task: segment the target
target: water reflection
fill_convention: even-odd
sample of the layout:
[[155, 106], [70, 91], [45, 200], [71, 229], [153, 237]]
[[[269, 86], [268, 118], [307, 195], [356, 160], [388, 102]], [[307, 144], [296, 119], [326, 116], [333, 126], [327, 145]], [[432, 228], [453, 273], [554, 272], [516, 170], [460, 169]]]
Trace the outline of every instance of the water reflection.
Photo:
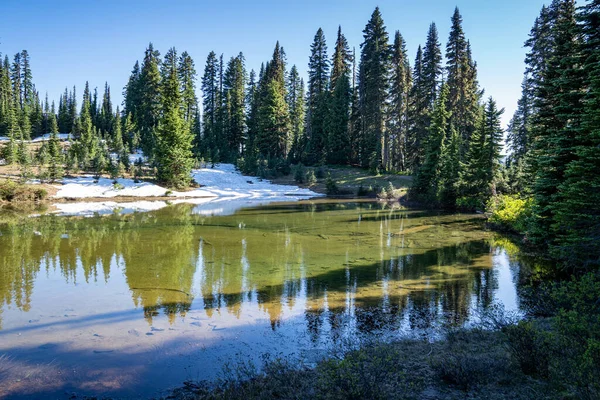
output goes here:
[[[392, 208], [376, 203], [321, 202], [297, 203], [241, 210], [233, 215], [214, 217], [195, 214], [192, 205], [182, 204], [147, 213], [85, 218], [42, 217], [29, 220], [26, 224], [0, 226], [0, 334], [8, 348], [19, 343], [12, 335], [18, 332], [45, 332], [60, 325], [74, 342], [84, 330], [105, 328], [107, 337], [121, 338], [116, 328], [109, 330], [111, 322], [142, 320], [149, 329], [146, 336], [167, 328], [156, 328], [164, 320], [175, 336], [178, 328], [202, 327], [204, 334], [190, 333], [195, 342], [208, 346], [215, 337], [230, 340], [233, 353], [240, 338], [254, 336], [264, 321], [273, 335], [284, 337], [279, 345], [266, 335], [258, 345], [273, 348], [298, 346], [294, 338], [321, 349], [339, 340], [402, 332], [429, 332], [445, 324], [462, 325], [499, 300], [509, 299], [508, 308], [518, 308], [515, 285], [519, 275], [519, 263], [509, 262], [504, 250], [481, 227], [481, 219], [472, 215], [448, 215]], [[236, 325], [236, 339], [219, 331]], [[59, 322], [55, 317], [67, 317], [77, 314], [75, 322]], [[140, 326], [129, 330], [130, 335], [143, 335]]]
[[[189, 206], [181, 205], [150, 213], [87, 219], [40, 218], [27, 225], [4, 226], [0, 238], [0, 306], [12, 305], [24, 312], [30, 311], [31, 295], [40, 272], [60, 271], [66, 285], [103, 281], [110, 286], [111, 274], [122, 273], [130, 290], [133, 304], [141, 309], [149, 324], [161, 311], [173, 321], [176, 315], [184, 316], [196, 297], [201, 297], [202, 306], [210, 313], [224, 309], [238, 316], [244, 303], [255, 302], [268, 313], [274, 330], [286, 309], [302, 303], [310, 329], [318, 331], [325, 317], [341, 313], [358, 318], [356, 309], [378, 309], [401, 320], [406, 312], [410, 327], [428, 327], [441, 318], [452, 324], [465, 323], [474, 307], [487, 308], [494, 300], [494, 294], [498, 289], [497, 273], [492, 267], [492, 259], [497, 250], [480, 227], [480, 220], [470, 215], [439, 215], [403, 210], [382, 209], [378, 204], [321, 203], [250, 209], [229, 217], [208, 217], [193, 215]], [[364, 324], [357, 320], [358, 330]]]

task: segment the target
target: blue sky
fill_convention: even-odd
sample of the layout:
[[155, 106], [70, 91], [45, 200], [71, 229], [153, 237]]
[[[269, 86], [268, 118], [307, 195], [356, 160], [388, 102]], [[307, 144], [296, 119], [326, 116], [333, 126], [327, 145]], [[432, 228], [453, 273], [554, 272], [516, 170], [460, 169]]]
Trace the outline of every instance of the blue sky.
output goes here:
[[86, 79], [102, 93], [105, 80], [110, 84], [114, 105], [122, 103], [121, 93], [135, 61], [142, 58], [144, 50], [150, 40], [163, 55], [169, 47], [175, 46], [179, 52], [187, 50], [193, 58], [200, 78], [208, 52], [213, 50], [227, 59], [241, 51], [245, 54], [248, 69], [259, 69], [261, 62], [269, 59], [277, 39], [284, 46], [290, 65], [295, 64], [305, 76], [311, 43], [317, 28], [322, 27], [325, 33], [329, 50], [333, 50], [338, 24], [342, 28], [351, 46], [355, 46], [358, 54], [364, 27], [375, 7], [379, 6], [391, 38], [395, 30], [400, 30], [406, 40], [412, 65], [418, 45], [424, 43], [428, 26], [433, 20], [437, 25], [444, 50], [450, 26], [450, 20], [455, 6], [460, 7], [465, 33], [472, 45], [474, 57], [478, 64], [480, 85], [506, 109], [504, 123], [508, 121], [514, 110], [520, 93], [525, 51], [523, 44], [545, 0], [433, 0], [427, 1], [405, 0], [286, 1], [260, 0], [251, 2], [232, 0], [226, 1], [84, 0], [35, 1], [31, 0], [1, 0], [3, 22], [0, 26], [0, 53], [11, 56], [25, 48], [30, 54], [35, 84], [43, 97], [47, 91], [51, 99], [57, 99], [66, 86], [76, 85], [80, 99]]

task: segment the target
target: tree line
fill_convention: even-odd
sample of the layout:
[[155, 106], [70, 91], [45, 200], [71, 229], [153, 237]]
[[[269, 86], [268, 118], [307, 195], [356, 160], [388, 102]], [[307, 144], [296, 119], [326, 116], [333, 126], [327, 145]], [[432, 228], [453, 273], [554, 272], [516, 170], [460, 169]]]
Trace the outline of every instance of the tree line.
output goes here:
[[532, 28], [526, 44], [528, 50], [521, 97], [508, 129], [508, 145], [512, 151], [506, 163], [517, 190], [533, 200], [533, 215], [527, 229], [527, 237], [538, 245], [549, 248], [551, 255], [573, 268], [587, 268], [600, 265], [600, 0], [590, 0], [578, 9], [575, 0], [555, 0], [548, 6], [543, 7]]

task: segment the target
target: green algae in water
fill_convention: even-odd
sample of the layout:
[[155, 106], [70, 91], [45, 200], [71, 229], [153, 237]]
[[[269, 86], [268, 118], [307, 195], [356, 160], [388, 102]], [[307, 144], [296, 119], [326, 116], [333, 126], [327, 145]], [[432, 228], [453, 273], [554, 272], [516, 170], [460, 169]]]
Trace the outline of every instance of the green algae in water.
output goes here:
[[[318, 201], [282, 204], [245, 209], [228, 216], [195, 215], [191, 205], [182, 204], [147, 213], [86, 218], [45, 216], [20, 224], [3, 225], [0, 229], [0, 338], [0, 350], [19, 359], [19, 348], [35, 359], [34, 342], [46, 339], [59, 344], [60, 351], [37, 355], [42, 362], [48, 357], [63, 357], [74, 347], [116, 361], [121, 375], [135, 359], [118, 358], [135, 348], [145, 355], [158, 347], [168, 354], [195, 354], [202, 349], [202, 362], [226, 354], [292, 353], [304, 348], [330, 348], [338, 338], [355, 339], [374, 332], [396, 335], [406, 331], [434, 329], [441, 324], [461, 325], [475, 317], [477, 312], [500, 300], [509, 300], [508, 308], [517, 308], [514, 279], [516, 271], [501, 248], [493, 244], [489, 233], [483, 230], [481, 216], [465, 214], [446, 214], [402, 209], [371, 202]], [[161, 374], [154, 389], [182, 382], [180, 358], [169, 358], [173, 376]], [[87, 382], [89, 393], [123, 394], [132, 385], [116, 385], [114, 391], [97, 390]], [[215, 373], [197, 365], [197, 378], [210, 378]], [[181, 338], [185, 338], [195, 350], [182, 350]], [[27, 332], [28, 340], [13, 337], [17, 331]], [[199, 362], [184, 358], [188, 369]], [[164, 357], [155, 357], [156, 366], [164, 365]]]

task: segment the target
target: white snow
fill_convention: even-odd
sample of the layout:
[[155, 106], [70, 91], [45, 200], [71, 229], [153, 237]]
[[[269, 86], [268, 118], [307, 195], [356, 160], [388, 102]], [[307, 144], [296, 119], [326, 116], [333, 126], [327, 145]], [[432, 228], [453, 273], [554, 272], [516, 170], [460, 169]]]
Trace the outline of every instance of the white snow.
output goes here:
[[266, 204], [273, 202], [295, 201], [321, 195], [307, 189], [286, 185], [279, 185], [254, 177], [243, 176], [232, 164], [218, 164], [213, 168], [205, 168], [193, 170], [192, 175], [194, 179], [202, 187], [185, 192], [170, 192], [165, 188], [149, 182], [136, 183], [130, 179], [117, 179], [122, 188], [114, 185], [111, 179], [103, 178], [96, 180], [91, 176], [65, 179], [62, 185], [57, 185], [58, 191], [55, 198], [113, 198], [121, 196], [134, 197], [157, 197], [168, 196], [174, 199], [168, 202], [162, 201], [141, 201], [122, 203], [112, 201], [100, 202], [64, 203], [56, 204], [59, 214], [68, 215], [88, 215], [112, 213], [116, 210], [121, 213], [129, 213], [139, 211], [148, 211], [183, 202], [195, 204], [194, 213], [206, 215], [231, 214], [244, 207]]
[[[41, 142], [50, 140], [51, 133], [47, 133], [30, 141], [25, 141], [33, 143], [37, 142]], [[59, 140], [64, 141], [70, 140], [70, 134], [62, 133], [58, 133], [57, 136]], [[10, 138], [5, 136], [0, 136], [0, 142], [5, 142], [10, 140]]]
[[118, 189], [118, 185], [113, 185], [113, 180], [106, 178], [101, 178], [97, 180], [92, 176], [64, 179], [62, 186], [56, 186], [59, 190], [55, 197], [60, 198], [79, 198], [102, 197], [108, 198], [121, 196], [132, 197], [152, 197], [161, 196], [184, 197], [203, 197], [259, 199], [267, 198], [274, 200], [291, 199], [288, 197], [313, 197], [319, 195], [311, 190], [287, 185], [277, 185], [265, 180], [254, 177], [243, 176], [232, 164], [219, 164], [212, 168], [193, 169], [192, 176], [202, 187], [184, 192], [170, 192], [165, 188], [149, 182], [142, 182], [136, 183], [131, 179], [117, 179], [118, 184], [123, 187]]

